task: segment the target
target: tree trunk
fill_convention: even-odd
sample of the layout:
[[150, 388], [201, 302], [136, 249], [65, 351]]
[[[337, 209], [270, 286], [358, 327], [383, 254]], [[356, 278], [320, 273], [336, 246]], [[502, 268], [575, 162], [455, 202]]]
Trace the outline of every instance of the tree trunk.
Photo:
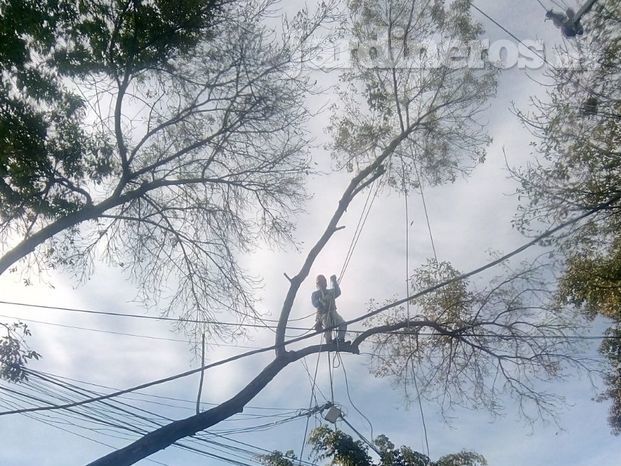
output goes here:
[[[298, 351], [283, 352], [268, 365], [245, 387], [238, 394], [219, 405], [202, 413], [180, 420], [172, 422], [149, 433], [124, 448], [117, 450], [89, 464], [88, 466], [126, 466], [131, 465], [144, 458], [175, 443], [176, 441], [195, 434], [216, 424], [238, 413], [242, 412], [246, 404], [252, 400], [281, 370], [291, 363], [311, 354], [324, 351], [337, 349], [335, 345], [315, 345]], [[343, 352], [357, 353], [357, 348], [352, 346], [341, 350]]]

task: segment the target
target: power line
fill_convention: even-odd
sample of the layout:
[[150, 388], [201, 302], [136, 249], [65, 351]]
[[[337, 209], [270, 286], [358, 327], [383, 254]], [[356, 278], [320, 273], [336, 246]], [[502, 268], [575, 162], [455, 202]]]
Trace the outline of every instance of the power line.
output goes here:
[[542, 59], [544, 63], [545, 63], [554, 68], [547, 60], [544, 55], [541, 55], [537, 52], [531, 48], [526, 45], [522, 40], [509, 30], [489, 15], [481, 9], [478, 6], [471, 2], [471, 6], [501, 29], [511, 37], [517, 41], [529, 50], [538, 57]]
[[[425, 295], [436, 291], [453, 283], [461, 281], [478, 274], [508, 260], [535, 245], [544, 239], [612, 205], [621, 199], [621, 195], [617, 195], [608, 201], [590, 210], [548, 230], [535, 238], [510, 252], [473, 270], [438, 283], [411, 295], [392, 302], [366, 314], [346, 322], [348, 325], [362, 321]], [[288, 340], [280, 344], [276, 344], [239, 354], [204, 366], [167, 377], [142, 384], [112, 393], [70, 404], [0, 412], [0, 416], [28, 412], [62, 409], [91, 403], [102, 400], [111, 398], [138, 390], [165, 383], [192, 375], [201, 371], [222, 365], [254, 355], [284, 347], [291, 344], [311, 338], [324, 332], [324, 330]]]
[[544, 10], [548, 11], [549, 9], [543, 4], [541, 0], [537, 0], [537, 2], [541, 5]]
[[[148, 422], [149, 426], [152, 424], [160, 428], [162, 424], [141, 414], [129, 411], [128, 409], [135, 410], [169, 422], [174, 420], [162, 415], [138, 407], [117, 401], [112, 400], [110, 403], [104, 401], [104, 405], [114, 410], [120, 411], [121, 415], [128, 415], [139, 420]], [[244, 448], [232, 445], [227, 445], [201, 437], [194, 436], [193, 440], [209, 444], [214, 448], [214, 445], [227, 449], [222, 451], [245, 460], [246, 458], [230, 452], [231, 449], [242, 453], [253, 459], [256, 458], [257, 453]], [[37, 377], [46, 382], [59, 387], [81, 395], [89, 394], [93, 394], [96, 392], [74, 385], [65, 383], [53, 377], [48, 377], [37, 374]], [[111, 417], [100, 409], [97, 414], [103, 415], [115, 423], [114, 427], [123, 429], [127, 429], [126, 424], [133, 428], [130, 430], [133, 432], [140, 428], [116, 417]], [[211, 434], [228, 441], [268, 453], [268, 451], [260, 447], [225, 437], [221, 435], [210, 433]], [[213, 454], [204, 450], [199, 450], [177, 442], [175, 446], [212, 456]], [[223, 460], [235, 464], [243, 464], [231, 458], [218, 457]], [[95, 420], [91, 414], [88, 414], [87, 419]], [[61, 398], [58, 394], [49, 395], [49, 396], [53, 396], [57, 398]], [[21, 394], [28, 397], [29, 395]], [[81, 412], [79, 415], [84, 416]]]
[[[47, 421], [33, 415], [26, 414], [26, 416], [36, 421], [49, 426], [65, 432], [87, 440], [97, 444], [105, 446], [113, 450], [115, 450], [117, 447], [101, 441], [97, 440], [85, 435], [79, 433], [58, 425], [52, 422]], [[168, 466], [167, 464], [159, 461], [148, 458], [145, 458], [147, 461], [164, 466]]]
[[[176, 339], [146, 335], [104, 330], [43, 321], [23, 318], [18, 316], [0, 315], [0, 317], [8, 318], [45, 325], [56, 326], [75, 330], [96, 332], [115, 335], [178, 342], [188, 343], [187, 340]], [[613, 339], [620, 338], [613, 335], [595, 335], [591, 336], [577, 335], [527, 335], [530, 339], [545, 338], [552, 339], [556, 338], [586, 340]], [[214, 346], [232, 347], [243, 349], [261, 349], [261, 347], [221, 343], [209, 343]], [[503, 334], [485, 333], [461, 333], [462, 336], [473, 337], [499, 337]], [[415, 333], [420, 336], [435, 336], [438, 334], [430, 332], [418, 331]], [[389, 334], [398, 335], [407, 334], [407, 331], [391, 331], [389, 332], [379, 332], [382, 334]], [[366, 330], [347, 329], [347, 333], [362, 334]], [[520, 338], [514, 334], [513, 338]]]
[[[241, 323], [221, 321], [205, 319], [186, 319], [161, 316], [155, 316], [105, 311], [77, 308], [62, 306], [45, 305], [21, 302], [16, 301], [0, 300], [0, 304], [17, 306], [31, 308], [56, 310], [76, 313], [80, 313], [118, 317], [170, 322], [181, 323], [213, 324], [217, 325], [239, 327], [258, 328], [262, 329], [267, 328], [277, 329], [277, 325], [272, 325], [245, 323]], [[286, 329], [291, 330], [308, 330], [308, 327], [303, 327], [287, 326]], [[309, 318], [306, 316], [301, 319]]]
[[[26, 370], [34, 374], [38, 374], [62, 380], [65, 380], [94, 387], [117, 391], [120, 390], [119, 388], [95, 383], [47, 372], [30, 369]], [[136, 391], [135, 393], [145, 397], [157, 399], [174, 401], [194, 405], [195, 401], [190, 400], [177, 397], [174, 397], [144, 393], [140, 391]], [[244, 409], [258, 410], [281, 411], [289, 413], [297, 412], [302, 408], [288, 408], [268, 406], [247, 405]], [[208, 406], [216, 406], [219, 404], [202, 401], [201, 404]], [[149, 401], [135, 398], [126, 398], [135, 401]], [[243, 413], [239, 413], [238, 416], [252, 416], [249, 414]], [[180, 406], [165, 405], [171, 407], [177, 408]]]
[[[70, 329], [116, 335], [119, 336], [126, 336], [146, 339], [185, 343], [189, 343], [189, 341], [187, 340], [141, 334], [135, 334], [131, 333], [108, 330], [85, 327], [46, 321], [23, 318], [18, 316], [0, 314], [0, 317], [4, 318], [15, 319], [21, 321]], [[241, 345], [231, 344], [212, 342], [211, 345], [216, 346], [230, 347], [246, 349], [256, 349], [256, 347]]]

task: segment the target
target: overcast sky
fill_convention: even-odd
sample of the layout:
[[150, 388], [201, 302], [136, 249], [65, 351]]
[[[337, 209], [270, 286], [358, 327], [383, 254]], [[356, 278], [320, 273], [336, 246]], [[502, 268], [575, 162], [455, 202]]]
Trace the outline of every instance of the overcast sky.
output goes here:
[[[507, 176], [503, 148], [511, 165], [524, 164], [530, 157], [529, 136], [509, 109], [512, 102], [525, 109], [531, 95], [541, 95], [542, 89], [531, 77], [538, 77], [542, 70], [527, 72], [514, 68], [501, 73], [497, 97], [490, 102], [487, 130], [494, 139], [485, 162], [467, 179], [459, 179], [452, 185], [425, 189], [431, 225], [439, 260], [448, 260], [463, 272], [486, 262], [488, 250], [508, 252], [525, 241], [510, 225], [516, 210], [515, 185]], [[547, 465], [554, 466], [619, 465], [621, 456], [621, 439], [610, 435], [606, 420], [608, 404], [591, 401], [598, 394], [588, 379], [575, 377], [547, 388], [567, 397], [557, 425], [551, 422], [531, 425], [521, 420], [511, 400], [507, 400], [504, 417], [494, 418], [484, 411], [457, 410], [444, 419], [434, 404], [423, 402], [431, 458], [466, 448], [483, 454], [493, 466]], [[108, 387], [124, 388], [196, 368], [199, 362], [182, 339], [167, 323], [99, 316], [0, 304], [0, 319], [6, 322], [8, 316], [23, 318], [33, 330], [32, 346], [45, 357], [31, 366], [41, 371]], [[377, 199], [342, 283], [343, 294], [338, 303], [341, 314], [348, 320], [365, 312], [370, 297], [380, 301], [404, 294], [404, 199], [396, 194], [385, 193]], [[108, 436], [109, 431], [87, 431], [70, 423], [61, 425], [51, 412], [48, 417], [0, 416], [0, 465], [22, 466], [61, 466], [85, 464], [136, 437], [129, 433], [125, 440]], [[310, 381], [301, 362], [285, 369], [251, 404], [244, 413], [216, 426], [213, 431], [263, 448], [300, 451], [306, 419], [303, 415], [281, 425], [277, 424], [309, 407]], [[275, 320], [288, 285], [282, 273], [294, 273], [300, 266], [309, 246], [323, 229], [348, 178], [345, 174], [309, 178], [308, 188], [314, 195], [296, 224], [301, 251], [262, 249], [247, 257], [244, 264], [263, 279], [261, 310]], [[1, 300], [137, 314], [146, 313], [134, 300], [135, 288], [117, 276], [117, 271], [101, 266], [89, 282], [76, 288], [68, 276], [50, 276], [53, 288], [42, 283], [27, 287], [15, 276], [5, 275], [0, 280]], [[425, 443], [418, 404], [406, 407], [401, 389], [369, 375], [366, 356], [343, 355], [351, 399], [372, 423], [374, 436], [384, 432], [398, 445], [404, 444], [425, 452]], [[521, 2], [478, 0], [474, 3], [522, 39], [543, 40], [549, 50], [561, 37], [550, 22], [544, 22], [544, 11], [536, 0]], [[193, 376], [124, 397], [122, 401], [173, 419], [191, 415], [199, 379]], [[206, 372], [203, 402], [220, 402], [237, 392], [273, 357], [270, 353], [249, 358]], [[337, 233], [312, 270], [310, 275], [339, 273], [364, 200], [359, 197], [342, 222], [348, 228]], [[409, 201], [410, 229], [410, 262], [412, 269], [433, 255], [419, 193], [411, 193]], [[208, 362], [273, 343], [273, 332], [250, 330], [248, 338], [209, 348]], [[137, 464], [167, 464], [173, 466], [204, 464], [219, 466], [229, 463], [172, 447]], [[343, 368], [336, 368], [333, 375], [335, 400], [342, 405], [351, 423], [367, 437], [371, 437], [370, 425], [356, 411], [347, 395]], [[330, 167], [329, 154], [321, 148], [327, 118], [325, 114], [313, 121], [311, 130], [319, 143], [312, 156], [323, 167]], [[303, 317], [313, 312], [309, 297], [314, 288], [313, 280], [307, 280], [299, 294], [291, 318]], [[319, 403], [331, 396], [326, 355], [322, 355], [318, 371]], [[196, 447], [249, 464], [257, 464], [242, 453], [208, 444], [192, 443]], [[490, 40], [508, 39], [507, 34], [476, 12]], [[333, 83], [337, 73], [314, 73], [320, 82]], [[274, 422], [261, 431], [239, 432], [243, 429]], [[317, 104], [330, 103], [334, 97], [327, 92]], [[316, 355], [306, 361], [311, 372], [315, 369]], [[596, 356], [597, 341], [584, 351]], [[312, 326], [312, 318], [294, 325]], [[126, 334], [102, 333], [83, 329], [96, 329]], [[592, 333], [602, 332], [603, 324], [599, 323]], [[106, 388], [91, 386], [93, 390], [106, 392]], [[61, 429], [69, 430], [92, 439], [77, 436]], [[54, 322], [60, 327], [32, 321]], [[309, 426], [314, 427], [318, 419], [312, 418]]]

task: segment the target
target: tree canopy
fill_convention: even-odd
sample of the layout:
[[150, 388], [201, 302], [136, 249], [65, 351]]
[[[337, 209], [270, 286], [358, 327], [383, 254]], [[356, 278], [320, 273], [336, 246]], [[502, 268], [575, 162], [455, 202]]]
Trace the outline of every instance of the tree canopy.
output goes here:
[[608, 387], [603, 397], [612, 401], [610, 424], [615, 433], [621, 432], [618, 413], [621, 409], [621, 379], [619, 375], [619, 359], [613, 335], [618, 335], [621, 318], [621, 219], [619, 207], [621, 179], [621, 92], [621, 38], [618, 33], [621, 15], [619, 2], [600, 0], [583, 20], [587, 33], [580, 41], [568, 45], [562, 52], [569, 66], [550, 70], [549, 77], [552, 83], [546, 99], [536, 100], [534, 110], [517, 112], [537, 138], [534, 144], [536, 160], [515, 175], [523, 185], [519, 193], [525, 199], [516, 223], [525, 232], [532, 233], [538, 221], [548, 226], [576, 214], [600, 207], [597, 214], [554, 242], [563, 262], [557, 297], [560, 304], [579, 307], [590, 319], [602, 314], [614, 322], [609, 331], [610, 339], [603, 342], [602, 351], [610, 360], [609, 372], [605, 379]]
[[[145, 303], [160, 313], [178, 318], [179, 325], [196, 338], [202, 332], [226, 336], [222, 315], [238, 323], [263, 321], [254, 304], [257, 281], [244, 270], [240, 259], [261, 244], [294, 243], [295, 215], [306, 200], [305, 177], [311, 171], [308, 100], [314, 88], [304, 65], [322, 45], [310, 39], [334, 18], [357, 42], [350, 69], [343, 73], [328, 129], [334, 161], [350, 178], [317, 240], [308, 247], [296, 274], [284, 274], [288, 282], [272, 346], [205, 366], [210, 367], [271, 349], [275, 357], [241, 389], [218, 405], [187, 417], [154, 424], [148, 433], [132, 430], [130, 443], [94, 461], [92, 465], [130, 465], [238, 414], [287, 366], [310, 355], [330, 351], [357, 354], [368, 344], [373, 374], [402, 382], [406, 390], [420, 378], [423, 396], [438, 403], [443, 411], [459, 404], [498, 412], [502, 396], [512, 396], [520, 413], [533, 420], [552, 413], [559, 399], [539, 389], [539, 383], [563, 376], [567, 368], [584, 368], [567, 333], [581, 327], [580, 315], [559, 311], [561, 301], [538, 260], [503, 269], [503, 275], [476, 282], [471, 277], [528, 247], [523, 247], [465, 274], [448, 262], [429, 261], [409, 278], [410, 296], [373, 305], [351, 321], [368, 324], [348, 345], [320, 344], [291, 349], [291, 344], [318, 334], [289, 339], [286, 334], [297, 295], [319, 256], [338, 230], [347, 210], [361, 193], [381, 186], [403, 193], [422, 184], [451, 183], [483, 161], [490, 139], [482, 115], [496, 88], [497, 71], [483, 61], [481, 67], [456, 66], [442, 48], [434, 57], [411, 47], [431, 36], [441, 43], [466, 43], [480, 37], [483, 28], [471, 17], [471, 0], [420, 2], [393, 0], [369, 2], [322, 3], [274, 26], [273, 1], [198, 1], [121, 0], [24, 2], [0, 0], [3, 44], [0, 48], [3, 93], [0, 97], [0, 233], [2, 240], [0, 271], [62, 268], [85, 280], [102, 260], [136, 282]], [[603, 174], [574, 198], [562, 194], [563, 182], [586, 175], [564, 160], [552, 170], [543, 164], [521, 175], [532, 202], [519, 225], [526, 231], [531, 221], [545, 219], [561, 225], [573, 213], [598, 208], [596, 221], [579, 229], [579, 253], [616, 235], [617, 195]], [[375, 444], [383, 452], [380, 464], [374, 463], [364, 445], [341, 432], [323, 428], [310, 436], [321, 459], [358, 465], [485, 465], [484, 457], [467, 451], [432, 461], [424, 455], [380, 437]], [[17, 382], [25, 378], [18, 372], [28, 360], [38, 358], [15, 335], [26, 327], [4, 325], [8, 350], [1, 352], [4, 377]], [[592, 145], [613, 162], [618, 137], [617, 129], [575, 112], [583, 135], [603, 138]], [[561, 115], [547, 111], [551, 123], [540, 149], [549, 158], [568, 152]], [[145, 385], [72, 402], [4, 411], [0, 415], [37, 413], [85, 406], [143, 388]], [[279, 466], [291, 464], [294, 454], [275, 453], [268, 460]], [[201, 368], [145, 384], [152, 386], [205, 370]], [[613, 98], [596, 108], [618, 111]], [[609, 293], [592, 305], [615, 304]], [[619, 354], [613, 343], [605, 348], [608, 355]], [[614, 95], [616, 88], [597, 89], [598, 93]], [[561, 290], [572, 289], [569, 272]], [[558, 143], [549, 142], [558, 127]], [[576, 183], [564, 187], [574, 193]]]
[[[333, 429], [324, 425], [313, 430], [309, 435], [308, 442], [312, 447], [317, 460], [329, 460], [329, 465], [354, 466], [484, 466], [488, 464], [483, 456], [474, 452], [464, 451], [443, 456], [436, 461], [432, 461], [427, 456], [408, 447], [402, 446], [398, 448], [384, 435], [380, 435], [372, 442], [380, 457], [379, 461], [373, 460], [369, 454], [369, 447], [360, 440], [355, 440], [349, 435], [338, 429]], [[267, 466], [295, 466], [297, 458], [292, 450], [285, 453], [276, 451], [270, 454], [259, 456], [261, 463]]]
[[142, 299], [161, 313], [174, 315], [191, 334], [223, 332], [215, 316], [225, 311], [240, 320], [256, 317], [253, 292], [257, 282], [239, 266], [239, 255], [252, 249], [258, 241], [291, 242], [292, 215], [305, 197], [303, 180], [309, 170], [304, 123], [309, 115], [303, 101], [311, 87], [305, 75], [297, 70], [314, 51], [306, 41], [327, 13], [326, 4], [313, 15], [299, 15], [285, 25], [277, 39], [263, 21], [273, 2], [236, 2], [208, 0], [161, 1], [121, 0], [27, 2], [4, 0], [0, 6], [2, 82], [0, 126], [0, 274], [23, 264], [35, 270], [60, 268], [74, 273], [77, 279], [87, 279], [101, 260], [118, 269], [139, 286]]

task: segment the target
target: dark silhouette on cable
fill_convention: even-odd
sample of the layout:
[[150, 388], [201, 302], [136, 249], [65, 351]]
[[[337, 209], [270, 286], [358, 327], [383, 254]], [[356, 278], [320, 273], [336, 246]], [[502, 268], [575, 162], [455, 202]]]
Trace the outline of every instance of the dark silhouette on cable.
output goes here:
[[565, 37], [571, 38], [577, 36], [582, 35], [584, 32], [583, 26], [580, 22], [582, 16], [589, 12], [597, 0], [588, 0], [576, 13], [573, 9], [569, 8], [563, 13], [552, 10], [548, 10], [546, 13], [546, 18], [552, 20], [555, 26], [559, 28]]

